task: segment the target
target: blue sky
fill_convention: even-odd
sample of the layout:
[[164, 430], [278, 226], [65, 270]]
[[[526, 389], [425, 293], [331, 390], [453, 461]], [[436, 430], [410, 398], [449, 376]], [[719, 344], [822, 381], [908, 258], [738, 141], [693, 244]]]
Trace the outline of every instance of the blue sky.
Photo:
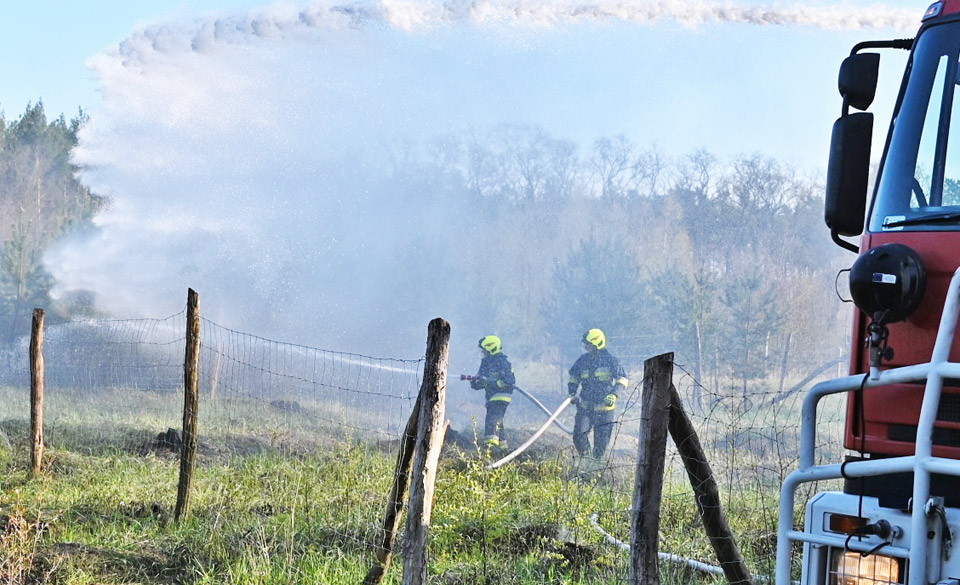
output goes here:
[[74, 0], [40, 1], [33, 2], [4, 1], [0, 7], [0, 21], [5, 22], [5, 31], [0, 37], [0, 75], [4, 81], [0, 90], [0, 108], [8, 119], [19, 117], [28, 102], [36, 103], [41, 98], [50, 117], [63, 113], [70, 119], [80, 107], [88, 109], [97, 103], [97, 78], [84, 66], [87, 58], [100, 52], [131, 34], [138, 26], [146, 23], [191, 17], [205, 13], [247, 9], [263, 4], [252, 0], [119, 0], [94, 0], [88, 3]]

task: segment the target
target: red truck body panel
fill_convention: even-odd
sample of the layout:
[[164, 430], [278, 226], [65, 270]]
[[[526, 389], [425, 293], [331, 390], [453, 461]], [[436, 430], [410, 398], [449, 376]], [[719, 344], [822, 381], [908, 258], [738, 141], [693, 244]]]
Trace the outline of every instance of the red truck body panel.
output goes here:
[[[906, 321], [889, 325], [889, 344], [894, 350], [894, 359], [884, 362], [883, 369], [911, 365], [930, 361], [949, 282], [960, 263], [960, 232], [894, 232], [865, 234], [861, 246], [862, 252], [887, 243], [899, 243], [909, 246], [920, 255], [927, 273], [926, 291], [919, 307]], [[846, 448], [873, 454], [894, 455], [909, 455], [914, 453], [914, 440], [923, 394], [923, 385], [901, 384], [864, 391], [862, 416], [857, 406], [857, 395], [851, 395], [848, 401], [846, 434], [844, 444]], [[960, 380], [945, 380], [934, 435], [934, 455], [960, 459]], [[855, 314], [853, 335], [854, 345], [851, 362], [851, 374], [860, 374], [868, 371], [868, 355], [862, 342], [866, 337], [867, 317], [858, 309]], [[955, 340], [950, 353], [950, 361], [960, 362], [960, 341]], [[960, 11], [960, 0], [955, 0], [956, 7]], [[862, 425], [867, 433], [859, 432]]]

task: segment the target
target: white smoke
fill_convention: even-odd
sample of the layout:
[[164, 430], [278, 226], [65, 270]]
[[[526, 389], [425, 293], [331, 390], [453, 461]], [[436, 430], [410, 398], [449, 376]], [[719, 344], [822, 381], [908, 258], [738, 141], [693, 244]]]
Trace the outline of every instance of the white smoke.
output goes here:
[[[188, 286], [200, 291], [208, 316], [240, 329], [294, 341], [366, 352], [375, 331], [390, 345], [388, 326], [403, 310], [423, 326], [438, 314], [453, 320], [465, 310], [457, 305], [459, 282], [428, 286], [415, 274], [423, 267], [402, 265], [396, 250], [413, 248], [430, 259], [434, 246], [467, 246], [473, 228], [465, 210], [411, 200], [411, 194], [387, 183], [400, 144], [504, 123], [581, 123], [600, 133], [622, 132], [638, 107], [617, 98], [639, 93], [631, 71], [654, 76], [660, 63], [638, 61], [617, 43], [636, 34], [631, 27], [665, 22], [682, 29], [716, 23], [910, 31], [918, 24], [918, 14], [878, 7], [791, 5], [783, 8], [692, 1], [548, 2], [477, 0], [473, 2], [421, 3], [391, 1], [312, 4], [305, 8], [274, 7], [243, 15], [148, 25], [88, 63], [100, 80], [103, 106], [82, 130], [75, 160], [83, 169], [82, 179], [96, 192], [111, 198], [114, 204], [97, 218], [97, 231], [64, 243], [46, 259], [63, 290], [94, 290], [101, 308], [122, 316], [159, 316], [182, 304]], [[686, 104], [683, 115], [699, 126], [697, 96], [663, 87], [670, 101]], [[614, 118], [604, 127], [595, 121], [600, 113]], [[646, 116], [663, 115], [651, 106]]]
[[795, 4], [783, 6], [751, 6], [733, 2], [711, 2], [703, 0], [616, 0], [593, 2], [535, 2], [520, 0], [452, 0], [443, 3], [396, 0], [354, 3], [316, 2], [303, 9], [275, 8], [240, 17], [232, 16], [202, 20], [183, 27], [166, 24], [148, 27], [121, 44], [119, 52], [128, 66], [152, 52], [167, 53], [189, 49], [203, 52], [218, 43], [248, 44], [253, 39], [282, 39], [298, 35], [304, 29], [334, 30], [338, 29], [385, 26], [408, 32], [421, 31], [458, 24], [535, 27], [620, 22], [651, 24], [669, 20], [691, 28], [712, 23], [744, 24], [762, 26], [796, 26], [835, 30], [868, 29], [890, 29], [906, 33], [914, 32], [919, 23], [918, 10], [894, 9], [878, 4], [849, 3], [838, 5]]
[[[549, 3], [499, 2], [480, 0], [470, 4], [466, 15], [472, 22], [511, 22], [517, 24], [549, 25], [578, 23], [587, 20], [607, 21], [611, 20], [650, 24], [665, 20], [672, 20], [687, 26], [697, 26], [712, 23], [725, 23], [759, 25], [790, 25], [834, 29], [892, 28], [908, 31], [916, 28], [917, 16], [915, 10], [892, 10], [885, 7], [856, 5], [834, 6], [795, 5], [782, 7], [772, 6], [744, 6], [739, 3], [673, 0], [646, 1], [574, 2]], [[444, 13], [444, 18], [458, 19], [464, 17], [464, 12], [451, 10]], [[402, 19], [394, 17], [386, 19], [392, 23]]]

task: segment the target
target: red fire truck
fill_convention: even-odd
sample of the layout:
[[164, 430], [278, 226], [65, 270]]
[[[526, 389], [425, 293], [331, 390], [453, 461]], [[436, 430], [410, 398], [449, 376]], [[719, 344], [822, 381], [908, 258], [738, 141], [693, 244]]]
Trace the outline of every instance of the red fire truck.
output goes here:
[[[850, 269], [850, 292], [856, 306], [850, 376], [816, 385], [804, 400], [799, 467], [785, 481], [781, 491], [776, 577], [777, 585], [791, 584], [794, 544], [802, 543], [802, 585], [960, 584], [960, 343], [955, 340], [960, 300], [960, 0], [942, 0], [929, 6], [915, 39], [858, 43], [841, 66], [838, 85], [843, 99], [842, 115], [834, 125], [827, 179], [825, 219], [835, 242], [859, 255]], [[880, 52], [887, 49], [910, 51], [869, 205], [867, 197], [874, 115], [866, 111], [876, 95]], [[842, 462], [820, 463], [815, 452], [818, 404], [825, 396], [847, 393], [847, 416], [844, 446], [850, 454]], [[843, 490], [820, 492], [806, 502], [803, 528], [794, 527], [794, 506], [801, 483], [834, 480]], [[847, 239], [862, 235], [858, 246]]]

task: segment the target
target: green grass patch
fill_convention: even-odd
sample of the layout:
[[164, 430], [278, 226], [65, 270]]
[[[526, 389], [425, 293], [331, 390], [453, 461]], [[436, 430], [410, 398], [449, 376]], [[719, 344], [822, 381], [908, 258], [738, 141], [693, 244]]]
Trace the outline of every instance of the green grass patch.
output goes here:
[[[326, 433], [327, 420], [291, 412], [263, 418], [262, 426], [231, 426], [228, 416], [211, 419], [202, 432], [190, 516], [179, 524], [173, 518], [179, 469], [177, 451], [158, 447], [155, 435], [168, 425], [157, 406], [128, 419], [111, 414], [90, 420], [81, 409], [61, 408], [44, 461], [44, 472], [36, 479], [30, 474], [26, 422], [21, 419], [0, 421], [5, 441], [0, 442], [0, 585], [47, 583], [62, 585], [169, 584], [219, 584], [360, 583], [374, 561], [374, 548], [395, 468], [396, 440], [372, 441]], [[624, 582], [629, 574], [629, 555], [594, 528], [591, 516], [611, 537], [628, 542], [634, 467], [625, 455], [607, 470], [586, 472], [570, 458], [569, 444], [546, 443], [501, 469], [488, 470], [480, 450], [447, 445], [441, 458], [433, 508], [429, 560], [430, 584], [511, 585], [605, 583]], [[728, 517], [750, 567], [769, 576], [774, 558], [777, 494], [764, 482], [738, 482], [734, 493], [724, 494]], [[660, 550], [715, 564], [686, 479], [670, 473], [663, 490]], [[720, 583], [720, 579], [675, 564], [661, 563], [663, 584]], [[402, 528], [384, 584], [401, 583], [403, 539]], [[147, 405], [158, 399], [147, 396], [141, 401]]]

